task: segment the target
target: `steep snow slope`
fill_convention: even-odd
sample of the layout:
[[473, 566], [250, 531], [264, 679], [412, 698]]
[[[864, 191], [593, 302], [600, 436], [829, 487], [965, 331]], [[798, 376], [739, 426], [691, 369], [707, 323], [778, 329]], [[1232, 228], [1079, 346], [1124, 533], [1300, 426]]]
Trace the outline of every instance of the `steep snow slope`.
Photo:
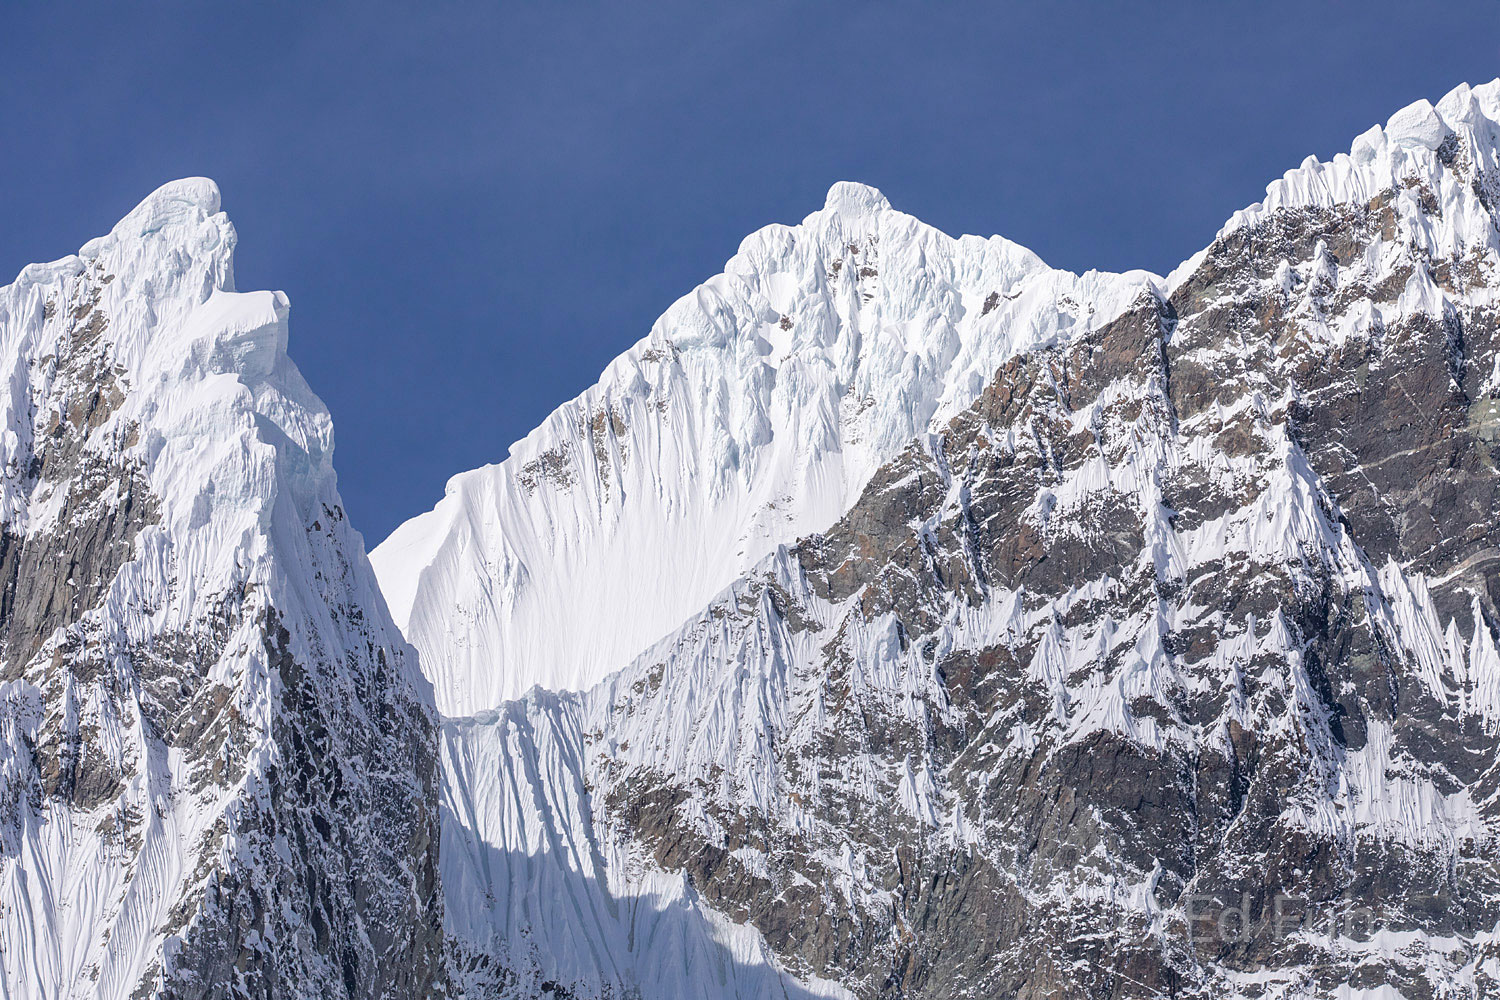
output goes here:
[[[1500, 81], [1405, 109], [1329, 163], [1304, 162], [1168, 279], [1134, 281], [1135, 297], [1096, 325], [1004, 362], [971, 404], [948, 407], [890, 460], [860, 474], [861, 492], [829, 526], [771, 553], [621, 671], [581, 693], [545, 693], [444, 723], [444, 879], [470, 888], [448, 914], [448, 943], [474, 996], [493, 988], [536, 997], [545, 982], [579, 997], [688, 994], [665, 970], [719, 969], [722, 995], [761, 995], [768, 966], [824, 992], [830, 980], [857, 996], [1487, 997], [1500, 991], [1500, 574], [1500, 231]], [[665, 923], [693, 931], [643, 945], [630, 931]]]
[[166, 185], [80, 254], [29, 268], [0, 292], [0, 823], [0, 997], [295, 996], [421, 996], [430, 984], [441, 913], [436, 866], [436, 747], [428, 686], [388, 615], [335, 488], [330, 417], [285, 355], [288, 303], [282, 293], [233, 291], [234, 234], [212, 182], [194, 178]]
[[456, 476], [438, 507], [400, 527], [370, 555], [394, 615], [421, 656], [441, 711], [455, 716], [494, 706], [536, 684], [555, 689], [584, 687], [625, 664], [777, 545], [829, 525], [852, 503], [871, 473], [916, 435], [936, 426], [970, 402], [999, 363], [1018, 352], [1073, 339], [1118, 314], [1147, 280], [1147, 275], [1074, 274], [1049, 269], [1032, 253], [1003, 239], [951, 238], [892, 208], [875, 189], [845, 182], [831, 188], [825, 207], [796, 226], [772, 226], [751, 235], [721, 273], [673, 305], [644, 339], [610, 365], [598, 384], [556, 411], [500, 464]]

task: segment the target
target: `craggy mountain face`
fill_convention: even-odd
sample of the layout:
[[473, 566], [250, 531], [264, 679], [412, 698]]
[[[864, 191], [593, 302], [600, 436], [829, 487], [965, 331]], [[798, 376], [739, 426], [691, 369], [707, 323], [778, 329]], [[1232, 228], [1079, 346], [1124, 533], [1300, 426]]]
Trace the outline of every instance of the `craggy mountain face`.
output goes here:
[[334, 486], [330, 418], [285, 355], [287, 300], [280, 293], [232, 291], [233, 232], [209, 180], [168, 184], [78, 256], [28, 268], [0, 294], [0, 370], [4, 371], [0, 441], [0, 997], [415, 997], [434, 981], [442, 914], [438, 875], [437, 753], [429, 688], [387, 613]]
[[[444, 867], [450, 964], [466, 996], [653, 996], [1475, 998], [1500, 994], [1500, 678], [1496, 447], [1500, 447], [1500, 233], [1500, 82], [1407, 108], [1330, 163], [1304, 162], [1170, 277], [1092, 278], [1110, 302], [1072, 301], [1091, 322], [994, 349], [998, 369], [970, 396], [945, 381], [922, 392], [952, 402], [857, 481], [859, 491], [827, 526], [786, 539], [767, 532], [768, 555], [619, 671], [579, 693], [543, 692], [443, 723]], [[532, 494], [623, 521], [634, 494], [596, 504], [588, 457], [639, 426], [594, 428], [595, 451], [567, 450]], [[453, 678], [479, 661], [441, 659], [475, 633], [462, 600], [447, 630], [412, 629], [430, 676]], [[939, 315], [960, 331], [1011, 291], [976, 280]], [[428, 568], [398, 584], [439, 610], [457, 585]], [[911, 293], [924, 285], [890, 269], [904, 252], [882, 229], [880, 279]], [[500, 510], [526, 465], [484, 471]], [[482, 669], [526, 673], [498, 643]], [[520, 550], [497, 516], [489, 551]], [[560, 529], [550, 545], [587, 547], [593, 539]], [[663, 320], [648, 350], [669, 353], [671, 324]], [[843, 252], [799, 265], [827, 276]], [[579, 605], [582, 627], [613, 610]], [[798, 323], [799, 296], [773, 308]]]
[[0, 295], [0, 406], [0, 997], [934, 998], [1177, 997], [1228, 1000], [1483, 998], [1500, 995], [1500, 343], [1500, 81], [1408, 107], [1327, 164], [1308, 159], [1170, 276], [1059, 273], [1005, 240], [951, 239], [892, 209], [875, 190], [843, 183], [798, 227], [769, 227], [499, 465], [454, 478], [440, 507], [404, 526], [374, 554], [384, 600], [334, 489], [329, 418], [285, 356], [286, 299], [231, 291], [232, 233], [209, 181], [169, 184], [79, 256], [28, 269]]

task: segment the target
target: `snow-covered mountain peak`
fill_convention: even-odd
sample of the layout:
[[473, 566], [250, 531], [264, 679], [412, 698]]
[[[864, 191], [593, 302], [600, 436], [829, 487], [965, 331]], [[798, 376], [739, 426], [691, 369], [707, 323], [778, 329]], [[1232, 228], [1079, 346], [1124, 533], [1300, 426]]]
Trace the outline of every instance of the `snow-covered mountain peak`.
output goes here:
[[823, 211], [850, 218], [865, 218], [893, 209], [889, 201], [877, 188], [856, 181], [840, 181], [833, 184], [827, 193]]
[[215, 181], [202, 177], [190, 177], [167, 182], [148, 195], [112, 229], [109, 235], [87, 243], [79, 256], [92, 257], [100, 245], [107, 241], [117, 241], [146, 237], [169, 229], [193, 226], [207, 218], [218, 214], [221, 209], [221, 193]]
[[26, 268], [0, 299], [0, 997], [144, 997], [222, 982], [221, 962], [252, 992], [280, 988], [303, 995], [390, 995], [392, 982], [427, 976], [426, 938], [435, 926], [434, 765], [430, 691], [388, 615], [335, 488], [330, 416], [286, 354], [288, 301], [279, 291], [233, 291], [234, 232], [211, 180], [191, 179], [165, 185], [77, 255]]
[[[41, 358], [29, 380], [11, 383], [8, 403], [19, 414], [36, 405], [25, 393], [49, 396], [55, 417], [44, 406], [34, 429], [15, 428], [0, 441], [0, 463], [21, 470], [45, 437], [49, 419], [67, 419], [63, 410], [107, 381], [119, 397], [94, 410], [80, 447], [91, 453], [122, 446], [154, 485], [158, 517], [181, 546], [201, 537], [203, 560], [179, 578], [185, 594], [213, 595], [244, 580], [246, 557], [223, 546], [226, 531], [237, 525], [247, 540], [265, 533], [278, 493], [304, 509], [333, 486], [331, 419], [286, 355], [289, 302], [281, 291], [235, 292], [232, 278], [236, 231], [221, 209], [218, 186], [203, 177], [163, 184], [105, 235], [87, 242], [76, 255], [25, 269], [14, 284], [0, 291], [0, 361], [17, 366]], [[0, 492], [6, 517], [37, 530], [64, 512], [60, 504], [37, 504], [34, 484], [22, 473], [5, 477]]]
[[51, 280], [60, 275], [78, 272], [84, 264], [97, 264], [115, 275], [122, 268], [140, 269], [175, 264], [181, 268], [191, 261], [202, 267], [209, 283], [201, 289], [205, 295], [215, 288], [233, 291], [233, 253], [236, 241], [234, 227], [221, 209], [221, 196], [217, 184], [208, 178], [192, 177], [169, 182], [156, 189], [120, 220], [107, 234], [87, 241], [76, 253], [51, 262], [30, 264], [23, 268], [10, 289], [16, 292]]
[[[931, 431], [971, 401], [999, 364], [1019, 352], [1070, 340], [1117, 315], [1157, 279], [1144, 273], [1077, 275], [1049, 268], [1034, 254], [1005, 239], [949, 236], [892, 207], [875, 188], [848, 182], [833, 185], [824, 207], [796, 225], [770, 225], [748, 236], [720, 273], [672, 304], [642, 340], [610, 364], [599, 383], [555, 412], [500, 463], [454, 478], [437, 509], [402, 526], [371, 554], [393, 612], [419, 650], [443, 711], [461, 715], [489, 707], [538, 683], [553, 688], [585, 687], [626, 662], [778, 545], [827, 526], [853, 502], [873, 472], [916, 436]], [[609, 619], [584, 630], [566, 625], [578, 608], [608, 609]]]

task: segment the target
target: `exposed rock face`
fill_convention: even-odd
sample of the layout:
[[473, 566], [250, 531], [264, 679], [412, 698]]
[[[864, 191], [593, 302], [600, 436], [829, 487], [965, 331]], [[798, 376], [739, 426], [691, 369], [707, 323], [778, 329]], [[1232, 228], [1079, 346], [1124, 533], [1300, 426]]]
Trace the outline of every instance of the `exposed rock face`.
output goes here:
[[329, 416], [285, 356], [287, 300], [278, 293], [234, 293], [231, 270], [234, 235], [210, 181], [168, 184], [78, 256], [30, 268], [0, 294], [0, 370], [6, 372], [0, 457], [0, 994], [9, 997], [426, 997], [437, 977], [442, 912], [437, 869], [437, 750], [429, 690], [376, 592], [359, 537], [346, 523], [333, 481]]
[[1500, 993], [1500, 686], [1496, 446], [1500, 393], [1500, 240], [1495, 223], [1500, 84], [1407, 109], [1331, 164], [1304, 163], [1170, 278], [1146, 283], [1123, 314], [1004, 363], [970, 406], [881, 466], [837, 523], [776, 552], [625, 669], [583, 694], [542, 694], [445, 725], [445, 880], [450, 888], [450, 943], [473, 988], [581, 996], [668, 995], [715, 976], [725, 995], [852, 995], [862, 997], [1484, 997]]

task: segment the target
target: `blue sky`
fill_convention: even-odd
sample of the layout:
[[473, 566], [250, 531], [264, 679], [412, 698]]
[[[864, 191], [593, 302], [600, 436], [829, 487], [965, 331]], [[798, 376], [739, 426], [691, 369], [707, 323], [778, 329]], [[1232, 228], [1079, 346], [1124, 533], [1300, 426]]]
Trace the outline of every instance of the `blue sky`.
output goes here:
[[293, 303], [291, 353], [335, 415], [341, 492], [369, 544], [438, 500], [448, 475], [495, 460], [559, 403], [581, 391], [676, 298], [719, 269], [745, 234], [769, 222], [794, 222], [819, 206], [831, 181], [851, 178], [879, 186], [896, 206], [950, 232], [1002, 233], [1067, 269], [1168, 269], [1211, 239], [1222, 220], [1310, 153], [1327, 158], [1405, 103], [1500, 75], [1500, 2], [1376, 3], [1201, 3], [1069, 4], [768, 3], [305, 5], [245, 4], [8, 4], [0, 24], [0, 283], [31, 261], [60, 257], [104, 230], [162, 181], [191, 174], [214, 176], [240, 233], [239, 287], [286, 289]]

